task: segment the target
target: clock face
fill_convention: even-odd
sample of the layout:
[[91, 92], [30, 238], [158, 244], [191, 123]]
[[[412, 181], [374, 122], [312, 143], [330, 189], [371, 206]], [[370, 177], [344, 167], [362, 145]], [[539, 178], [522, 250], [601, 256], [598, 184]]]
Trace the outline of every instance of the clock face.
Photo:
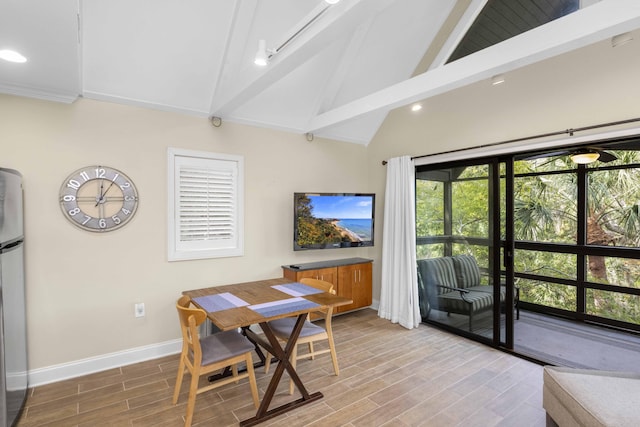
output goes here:
[[60, 190], [60, 202], [63, 213], [75, 225], [85, 230], [100, 232], [111, 231], [121, 227], [129, 221], [135, 213], [138, 203], [138, 197], [136, 189], [132, 181], [123, 173], [115, 169], [103, 166], [87, 166], [71, 174], [63, 183]]

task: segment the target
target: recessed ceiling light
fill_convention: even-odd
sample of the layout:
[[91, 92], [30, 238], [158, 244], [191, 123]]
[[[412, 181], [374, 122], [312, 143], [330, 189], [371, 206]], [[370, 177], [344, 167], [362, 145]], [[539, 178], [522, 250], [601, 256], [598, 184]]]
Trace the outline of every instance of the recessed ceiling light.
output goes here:
[[17, 52], [12, 50], [4, 49], [5, 50], [0, 50], [0, 59], [2, 59], [9, 62], [22, 63], [26, 62], [27, 60], [24, 56]]
[[504, 75], [500, 74], [492, 77], [491, 82], [493, 86], [499, 85], [505, 82], [505, 78]]
[[612, 47], [617, 47], [628, 43], [632, 41], [633, 41], [633, 37], [631, 33], [623, 33], [612, 37], [611, 41]]
[[412, 104], [411, 110], [412, 112], [416, 112], [422, 109], [422, 105], [420, 104], [414, 104], [413, 106]]
[[331, 4], [335, 4], [339, 2], [341, 0], [325, 0], [326, 3]]

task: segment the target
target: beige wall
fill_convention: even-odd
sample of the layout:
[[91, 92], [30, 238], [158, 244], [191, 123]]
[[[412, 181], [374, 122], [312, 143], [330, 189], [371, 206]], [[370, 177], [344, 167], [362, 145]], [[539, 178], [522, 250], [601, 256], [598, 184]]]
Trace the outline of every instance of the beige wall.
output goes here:
[[[205, 119], [82, 99], [70, 105], [0, 95], [0, 166], [19, 170], [24, 175], [28, 338], [30, 371], [178, 339], [179, 333], [174, 303], [182, 290], [282, 276], [280, 265], [346, 257], [372, 257], [372, 248], [355, 248], [321, 251], [293, 252], [292, 244], [293, 191], [364, 192], [372, 190], [367, 178], [366, 147], [317, 139], [310, 143], [301, 135], [225, 123], [217, 129]], [[175, 262], [167, 262], [167, 147], [236, 154], [245, 157], [245, 255], [241, 257]], [[121, 170], [133, 180], [139, 192], [140, 204], [135, 217], [123, 228], [104, 234], [83, 231], [68, 222], [61, 212], [58, 200], [59, 189], [67, 175], [79, 168], [95, 164], [107, 165]], [[146, 303], [146, 318], [134, 319], [134, 305], [137, 301]]]
[[[507, 81], [502, 85], [492, 87], [488, 79], [429, 99], [422, 103], [424, 108], [417, 114], [410, 112], [409, 107], [404, 107], [391, 112], [368, 147], [370, 182], [378, 196], [376, 202], [381, 210], [383, 205], [386, 167], [380, 165], [382, 160], [404, 155], [418, 156], [479, 146], [522, 137], [635, 118], [640, 118], [640, 31], [634, 31], [634, 41], [613, 49], [609, 40], [505, 74]], [[380, 295], [380, 274], [374, 276], [374, 299]], [[378, 231], [381, 235], [383, 216], [381, 211], [377, 217]], [[380, 259], [382, 245], [377, 245], [375, 258]], [[614, 127], [591, 132], [602, 132], [616, 130], [623, 127]], [[625, 127], [640, 127], [639, 121]]]

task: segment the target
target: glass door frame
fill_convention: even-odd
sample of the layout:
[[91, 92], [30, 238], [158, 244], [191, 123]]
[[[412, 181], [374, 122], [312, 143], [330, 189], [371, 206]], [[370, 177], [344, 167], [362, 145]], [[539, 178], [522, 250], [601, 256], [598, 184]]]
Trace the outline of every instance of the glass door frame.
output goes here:
[[[517, 180], [526, 175], [563, 174], [563, 170], [520, 172], [518, 161], [529, 158], [541, 159], [545, 153], [552, 157], [558, 157], [572, 149], [595, 144], [602, 150], [615, 151], [640, 151], [640, 134], [636, 132], [612, 138], [595, 135], [579, 144], [522, 144], [500, 147], [487, 146], [475, 149], [453, 151], [433, 155], [427, 160], [417, 161], [416, 170], [431, 171], [477, 165], [491, 165], [493, 193], [487, 194], [494, 212], [491, 219], [492, 229], [487, 238], [473, 237], [465, 239], [468, 244], [482, 246], [486, 244], [490, 251], [492, 283], [502, 282], [505, 287], [505, 301], [515, 301], [520, 292], [519, 308], [542, 315], [548, 315], [610, 328], [640, 332], [640, 322], [631, 322], [620, 315], [604, 316], [593, 310], [589, 313], [589, 299], [597, 292], [622, 295], [632, 299], [640, 300], [640, 285], [601, 282], [589, 276], [587, 263], [590, 256], [608, 257], [640, 264], [640, 247], [633, 245], [604, 245], [600, 243], [587, 243], [587, 216], [590, 174], [609, 172], [617, 170], [640, 169], [640, 161], [638, 157], [622, 164], [604, 162], [586, 166], [576, 166], [572, 173], [576, 174], [576, 241], [569, 243], [521, 238], [516, 228], [516, 193], [520, 184]], [[575, 277], [568, 278], [535, 272], [524, 271], [519, 267], [521, 251], [536, 251], [544, 253], [574, 254], [577, 269]], [[575, 309], [568, 309], [563, 306], [547, 305], [530, 299], [526, 284], [516, 282], [537, 281], [575, 287]], [[514, 350], [516, 315], [500, 318], [499, 307], [494, 307], [493, 339], [488, 339], [457, 328], [451, 331], [503, 349]], [[432, 232], [432, 238], [420, 237], [416, 243], [422, 244], [456, 242], [453, 236], [438, 236]], [[494, 286], [494, 299], [500, 294]], [[452, 329], [436, 323], [445, 329]]]
[[[433, 171], [447, 169], [453, 169], [457, 167], [486, 165], [488, 169], [487, 184], [488, 195], [487, 206], [488, 233], [486, 238], [470, 237], [467, 242], [480, 246], [487, 245], [489, 275], [492, 284], [493, 300], [499, 302], [492, 305], [492, 338], [427, 319], [426, 323], [434, 324], [445, 329], [449, 329], [458, 334], [498, 347], [513, 349], [514, 337], [514, 311], [506, 308], [514, 308], [514, 290], [513, 247], [514, 243], [513, 232], [513, 210], [513, 197], [507, 197], [509, 189], [513, 189], [513, 170], [512, 157], [503, 157], [480, 158], [417, 166], [416, 171], [416, 184], [420, 171]], [[444, 255], [451, 255], [451, 246], [455, 241], [451, 225], [452, 207], [451, 185], [444, 185], [443, 194], [444, 235], [449, 237], [438, 238], [437, 236], [417, 236], [417, 245], [421, 242], [435, 242], [439, 240], [445, 244]], [[507, 237], [504, 241], [501, 235], [502, 225], [501, 212], [505, 212], [506, 222]], [[501, 286], [505, 286], [504, 303], [500, 303], [501, 299]], [[506, 179], [505, 185], [506, 191], [501, 193], [501, 179]], [[506, 207], [502, 207], [501, 203], [506, 203]]]

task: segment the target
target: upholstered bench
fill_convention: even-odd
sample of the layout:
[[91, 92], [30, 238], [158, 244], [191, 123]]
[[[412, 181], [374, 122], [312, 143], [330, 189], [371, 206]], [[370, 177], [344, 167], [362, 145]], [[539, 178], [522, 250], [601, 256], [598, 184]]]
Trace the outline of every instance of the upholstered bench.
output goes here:
[[609, 426], [614, 427], [635, 427], [640, 426], [640, 374], [546, 366], [543, 371], [543, 407], [547, 414], [547, 426], [575, 427]]

